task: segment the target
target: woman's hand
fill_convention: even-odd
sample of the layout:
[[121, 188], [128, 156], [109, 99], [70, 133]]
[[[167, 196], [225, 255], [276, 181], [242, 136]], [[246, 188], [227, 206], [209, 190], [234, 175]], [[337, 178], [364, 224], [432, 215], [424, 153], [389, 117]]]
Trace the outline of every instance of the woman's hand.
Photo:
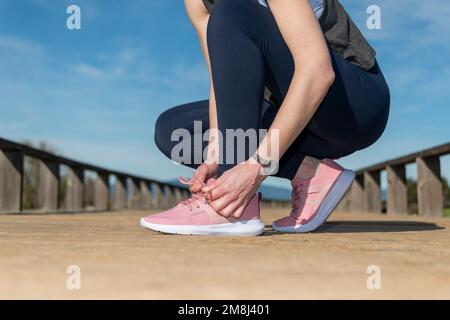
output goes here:
[[205, 185], [208, 180], [216, 175], [216, 173], [218, 165], [215, 163], [209, 163], [205, 162], [197, 168], [190, 181], [191, 181], [190, 191], [193, 193], [196, 193], [200, 191]]
[[225, 172], [224, 174], [211, 185], [203, 188], [201, 192], [209, 193], [210, 204], [213, 209], [220, 214], [226, 217], [232, 216], [236, 218], [240, 218], [248, 204], [255, 194], [261, 184], [267, 176], [261, 174], [261, 167], [259, 164], [249, 163], [242, 163]]

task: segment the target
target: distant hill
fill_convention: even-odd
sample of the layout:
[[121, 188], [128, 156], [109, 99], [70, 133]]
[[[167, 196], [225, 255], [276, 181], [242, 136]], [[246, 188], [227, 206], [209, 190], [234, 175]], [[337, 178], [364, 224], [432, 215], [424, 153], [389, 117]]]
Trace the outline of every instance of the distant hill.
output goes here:
[[[287, 189], [288, 188], [277, 187], [266, 185], [262, 185], [259, 190], [263, 195], [264, 200], [265, 199], [278, 200], [290, 200], [291, 196], [291, 190]], [[171, 180], [166, 182], [179, 186], [184, 186], [177, 179], [175, 180]]]

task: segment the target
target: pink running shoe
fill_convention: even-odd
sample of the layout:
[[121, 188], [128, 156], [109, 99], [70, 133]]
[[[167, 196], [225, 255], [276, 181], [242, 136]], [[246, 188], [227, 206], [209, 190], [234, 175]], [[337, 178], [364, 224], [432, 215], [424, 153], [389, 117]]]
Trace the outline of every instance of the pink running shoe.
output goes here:
[[301, 179], [297, 174], [292, 181], [292, 210], [290, 216], [285, 217], [276, 221], [272, 225], [273, 229], [280, 232], [299, 233], [304, 233], [313, 231], [322, 225], [330, 215], [351, 185], [355, 177], [355, 172], [343, 168], [333, 161], [329, 159], [323, 159], [319, 167], [319, 173], [310, 179]]
[[[253, 197], [240, 219], [232, 218], [226, 218], [216, 212], [208, 203], [205, 197], [200, 194], [195, 194], [190, 198], [183, 201], [175, 207], [164, 212], [142, 218], [140, 222], [141, 226], [152, 230], [170, 234], [197, 235], [236, 236], [256, 236], [262, 234], [265, 226], [260, 219], [260, 208], [261, 194]], [[189, 181], [180, 179], [182, 183], [188, 184]]]

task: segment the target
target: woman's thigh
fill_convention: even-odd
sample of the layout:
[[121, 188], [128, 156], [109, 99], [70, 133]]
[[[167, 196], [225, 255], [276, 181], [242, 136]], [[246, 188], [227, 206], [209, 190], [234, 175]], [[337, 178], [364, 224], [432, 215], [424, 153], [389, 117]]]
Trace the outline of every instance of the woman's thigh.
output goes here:
[[[371, 71], [366, 71], [344, 59], [331, 49], [329, 49], [332, 64], [336, 75], [336, 79], [305, 131], [308, 131], [322, 140], [346, 151], [355, 151], [365, 147], [377, 140], [385, 128], [389, 111], [389, 91], [382, 73], [377, 64]], [[281, 104], [289, 89], [295, 69], [293, 57], [279, 30], [277, 23], [270, 10], [262, 6], [256, 5], [252, 9], [242, 12], [251, 12], [250, 21], [247, 25], [249, 38], [260, 51], [264, 60], [265, 70], [265, 84], [272, 93], [274, 100]], [[250, 5], [248, 0], [245, 4]]]
[[351, 150], [356, 151], [367, 147], [379, 139], [386, 126], [389, 114], [390, 97], [388, 88], [380, 68], [376, 65], [369, 71], [365, 71], [359, 67], [354, 65], [330, 50], [331, 58], [336, 76], [335, 81], [307, 127], [308, 131], [344, 150]]
[[[341, 57], [330, 48], [330, 55], [334, 71], [336, 76], [335, 81], [304, 131], [310, 133], [333, 146], [346, 152], [353, 152], [364, 148], [375, 142], [382, 134], [386, 126], [389, 113], [390, 96], [389, 91], [383, 75], [378, 65], [368, 72]], [[266, 85], [273, 95], [273, 100], [282, 103], [288, 91], [294, 72], [294, 64], [291, 53], [283, 40], [278, 37], [274, 31], [269, 38], [269, 46], [272, 48], [266, 56]]]

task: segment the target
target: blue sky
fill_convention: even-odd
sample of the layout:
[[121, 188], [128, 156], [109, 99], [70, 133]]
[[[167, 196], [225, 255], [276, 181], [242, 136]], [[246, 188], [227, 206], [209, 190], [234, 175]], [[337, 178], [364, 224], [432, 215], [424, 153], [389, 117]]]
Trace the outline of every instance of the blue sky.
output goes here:
[[[208, 76], [195, 35], [186, 16], [182, 0], [0, 0], [0, 137], [21, 141], [25, 139], [48, 141], [66, 156], [116, 169], [166, 180], [181, 175], [189, 175], [189, 170], [175, 165], [158, 153], [153, 141], [153, 125], [158, 115], [168, 107], [206, 98], [208, 94]], [[378, 52], [378, 58], [392, 91], [392, 110], [390, 122], [384, 136], [372, 147], [341, 160], [342, 164], [355, 169], [383, 160], [449, 141], [450, 137], [450, 2], [443, 0], [377, 0], [341, 0], [344, 5]], [[68, 30], [66, 26], [66, 7], [71, 4], [79, 5], [82, 12], [82, 30]], [[380, 6], [382, 14], [382, 29], [369, 31], [366, 27], [367, 7], [372, 4]], [[443, 171], [447, 176], [450, 170], [447, 159]]]

